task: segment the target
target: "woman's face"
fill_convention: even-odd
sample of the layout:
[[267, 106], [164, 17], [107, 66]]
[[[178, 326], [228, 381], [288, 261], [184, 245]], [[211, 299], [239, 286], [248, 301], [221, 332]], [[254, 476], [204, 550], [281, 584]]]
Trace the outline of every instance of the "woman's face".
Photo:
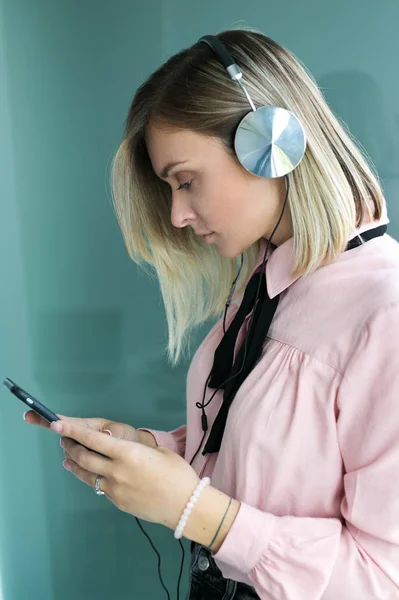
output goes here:
[[[212, 233], [211, 237], [205, 241], [216, 245], [220, 253], [228, 259], [238, 256], [260, 238], [269, 238], [280, 216], [285, 198], [286, 188], [284, 177], [272, 179], [266, 179], [255, 176], [246, 171], [225, 149], [217, 138], [208, 137], [192, 131], [163, 128], [151, 123], [147, 128], [146, 141], [150, 159], [156, 175], [169, 184], [172, 191], [171, 223], [180, 228], [189, 226], [199, 235]], [[273, 245], [279, 245], [292, 236], [292, 224], [287, 203], [282, 220], [272, 239]], [[180, 163], [173, 166], [166, 172], [167, 167], [173, 163]]]

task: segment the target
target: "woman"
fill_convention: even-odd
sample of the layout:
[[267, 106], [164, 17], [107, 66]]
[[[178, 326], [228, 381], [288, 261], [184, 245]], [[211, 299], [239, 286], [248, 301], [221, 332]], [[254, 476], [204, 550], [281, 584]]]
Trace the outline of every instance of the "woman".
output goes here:
[[[399, 376], [397, 365], [399, 310], [399, 245], [384, 230], [388, 222], [384, 198], [377, 177], [347, 131], [330, 110], [313, 78], [293, 55], [265, 35], [252, 30], [230, 30], [217, 35], [241, 69], [248, 94], [256, 106], [280, 107], [294, 114], [304, 131], [307, 146], [299, 162], [283, 175], [256, 176], [237, 159], [235, 140], [236, 128], [249, 110], [248, 97], [227, 75], [221, 60], [207, 43], [198, 43], [170, 58], [137, 91], [127, 117], [125, 135], [113, 165], [113, 192], [116, 211], [129, 254], [139, 264], [147, 263], [155, 269], [163, 295], [169, 330], [168, 357], [175, 365], [188, 345], [190, 330], [210, 317], [220, 317], [194, 355], [187, 377], [187, 424], [173, 431], [137, 430], [99, 420], [87, 422], [93, 429], [147, 444], [152, 451], [164, 448], [189, 461], [198, 477], [185, 488], [186, 500], [199, 481], [203, 481], [185, 520], [158, 519], [193, 541], [189, 598], [247, 598], [307, 600], [399, 599], [399, 419], [397, 415]], [[102, 473], [101, 486], [113, 500], [105, 469], [67, 440], [66, 454], [76, 475], [91, 486], [95, 473]], [[106, 454], [118, 447], [90, 441], [65, 421], [63, 434]], [[225, 303], [235, 290], [230, 310], [222, 316]], [[238, 307], [246, 305], [238, 322]], [[29, 422], [39, 422], [30, 412]]]

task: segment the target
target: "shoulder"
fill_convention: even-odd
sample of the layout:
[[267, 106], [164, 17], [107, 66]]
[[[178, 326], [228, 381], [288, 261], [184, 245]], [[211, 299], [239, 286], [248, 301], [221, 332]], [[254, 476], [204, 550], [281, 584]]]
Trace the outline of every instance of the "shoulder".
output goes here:
[[[399, 244], [391, 237], [386, 235], [366, 243], [359, 247], [344, 253], [334, 262], [319, 269], [309, 277], [309, 287], [314, 292], [318, 291], [320, 295], [326, 302], [327, 307], [332, 305], [337, 312], [348, 315], [355, 328], [366, 322], [376, 311], [399, 301]], [[348, 325], [348, 319], [344, 318], [344, 323]]]
[[[345, 301], [352, 320], [349, 330], [348, 343], [347, 366], [355, 366], [365, 379], [391, 368], [391, 363], [395, 363], [394, 371], [397, 371], [396, 362], [399, 349], [399, 245], [391, 236], [385, 236], [359, 248], [358, 256], [354, 255], [347, 260], [347, 274], [349, 283]], [[395, 387], [399, 384], [395, 377]]]
[[385, 235], [344, 253], [335, 261], [318, 269], [310, 275], [296, 281], [281, 300], [281, 306], [271, 330], [271, 336], [296, 347], [332, 366], [341, 373], [345, 371], [348, 361], [361, 343], [381, 344], [386, 328], [390, 328], [399, 342], [399, 338], [397, 325], [399, 312], [399, 244], [389, 236]]
[[384, 305], [388, 305], [399, 299], [399, 243], [390, 236], [386, 235], [369, 242], [355, 249], [344, 253], [340, 262], [341, 266], [341, 273], [337, 268], [337, 278], [347, 282], [347, 287], [368, 300], [367, 304], [373, 314], [375, 309]]

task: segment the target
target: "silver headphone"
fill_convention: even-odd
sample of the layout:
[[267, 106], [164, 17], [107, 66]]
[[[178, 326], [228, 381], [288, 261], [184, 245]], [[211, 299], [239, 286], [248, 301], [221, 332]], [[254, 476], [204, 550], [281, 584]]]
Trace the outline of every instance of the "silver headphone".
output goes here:
[[270, 178], [282, 177], [295, 169], [302, 159], [306, 148], [306, 136], [303, 126], [295, 115], [289, 110], [274, 106], [264, 106], [256, 108], [242, 81], [242, 73], [222, 42], [216, 36], [207, 35], [200, 38], [197, 42], [203, 42], [209, 45], [219, 58], [231, 79], [240, 85], [252, 109], [239, 123], [235, 136], [234, 143], [235, 151], [239, 161], [246, 170], [259, 177]]

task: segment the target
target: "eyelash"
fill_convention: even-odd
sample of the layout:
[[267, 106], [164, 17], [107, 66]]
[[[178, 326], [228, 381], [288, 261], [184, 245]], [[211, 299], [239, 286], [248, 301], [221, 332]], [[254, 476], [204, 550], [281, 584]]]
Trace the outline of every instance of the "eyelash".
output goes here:
[[177, 189], [177, 191], [184, 189], [189, 189], [191, 185], [192, 181], [193, 180], [189, 180], [189, 181], [180, 185]]

